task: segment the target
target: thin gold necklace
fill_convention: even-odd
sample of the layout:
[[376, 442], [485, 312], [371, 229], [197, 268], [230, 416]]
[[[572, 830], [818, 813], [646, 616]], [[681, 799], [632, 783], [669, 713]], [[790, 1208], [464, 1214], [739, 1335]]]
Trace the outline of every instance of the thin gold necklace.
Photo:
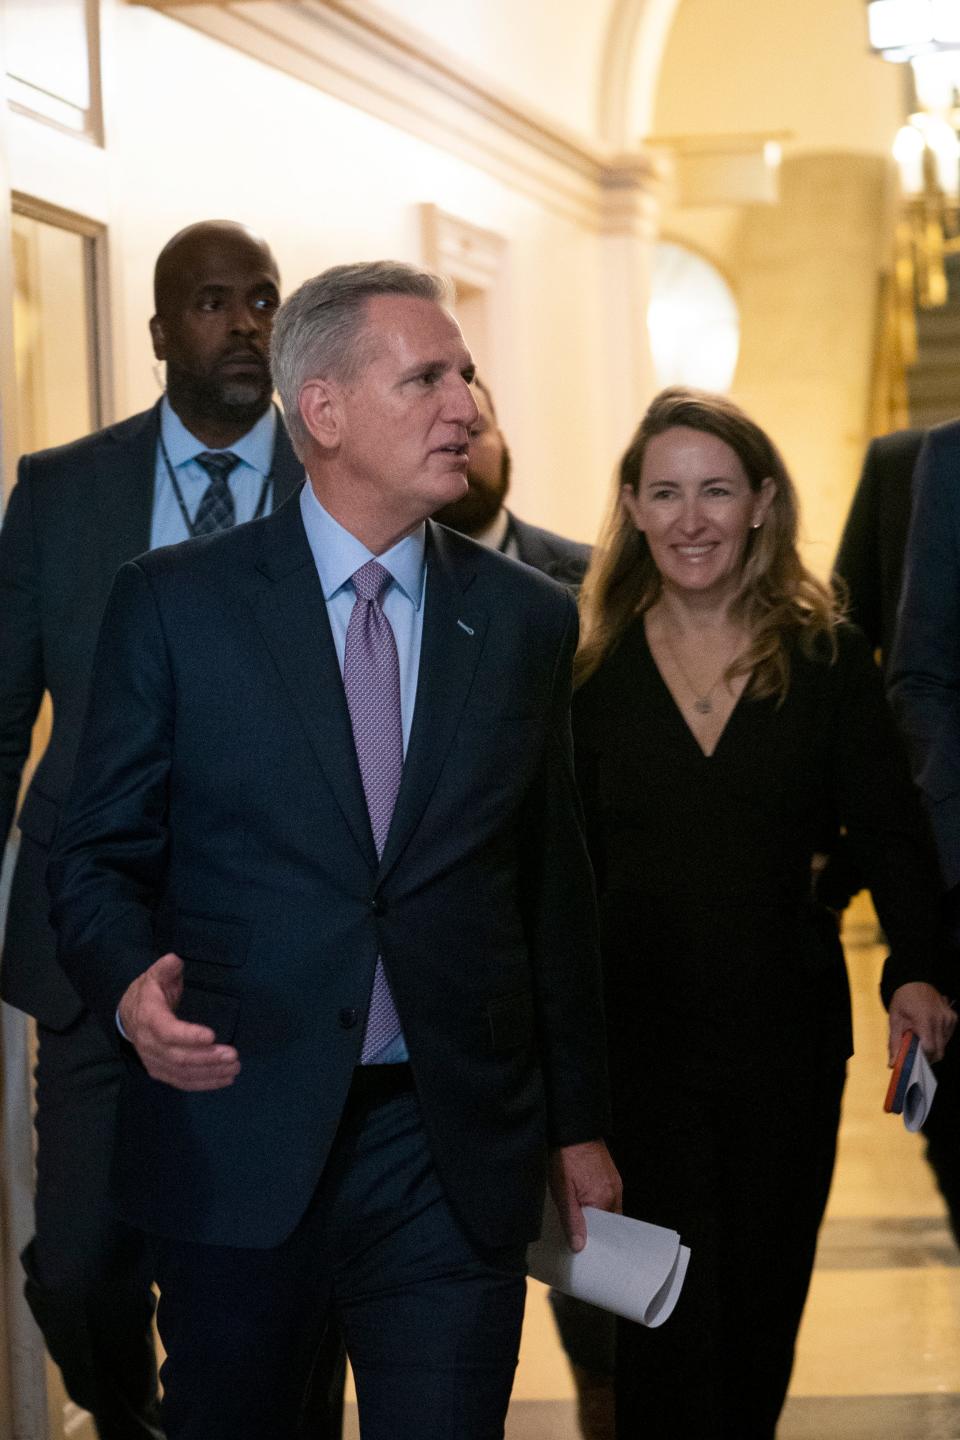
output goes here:
[[692, 682], [688, 673], [681, 661], [670, 639], [665, 625], [662, 632], [664, 642], [669, 653], [681, 676], [694, 698], [693, 707], [696, 712], [702, 715], [708, 715], [713, 713], [713, 704], [712, 697], [714, 692], [723, 679], [731, 661], [727, 660], [717, 676], [706, 692], [700, 692]]

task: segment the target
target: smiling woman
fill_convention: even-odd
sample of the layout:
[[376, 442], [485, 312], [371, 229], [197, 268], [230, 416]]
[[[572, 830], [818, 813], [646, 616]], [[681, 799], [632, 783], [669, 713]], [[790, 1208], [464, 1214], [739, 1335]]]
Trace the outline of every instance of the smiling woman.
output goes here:
[[[845, 827], [893, 948], [883, 977], [891, 1047], [912, 1027], [931, 1056], [940, 1056], [955, 1022], [940, 992], [935, 871], [917, 801], [873, 660], [860, 633], [841, 624], [828, 591], [804, 570], [796, 551], [797, 507], [792, 481], [771, 440], [729, 400], [676, 388], [656, 397], [622, 461], [608, 524], [585, 584], [584, 631], [574, 709], [576, 760], [599, 894], [614, 1110], [614, 1154], [625, 1182], [624, 1212], [680, 1230], [694, 1255], [681, 1307], [661, 1331], [621, 1324], [617, 1342], [618, 1434], [650, 1433], [660, 1440], [723, 1440], [732, 1435], [772, 1440], [784, 1398], [833, 1165], [840, 1101], [851, 1040], [846, 974], [835, 921], [811, 896], [812, 860]], [[649, 1076], [671, 1074], [670, 1106], [650, 1102]]]
[[831, 594], [804, 567], [797, 552], [798, 506], [795, 488], [780, 454], [767, 435], [725, 397], [674, 386], [654, 399], [621, 461], [616, 495], [584, 586], [584, 631], [577, 662], [580, 679], [587, 679], [637, 616], [643, 614], [648, 629], [665, 631], [663, 649], [681, 657], [693, 671], [714, 667], [718, 654], [729, 657], [722, 673], [730, 701], [751, 672], [754, 694], [784, 696], [790, 679], [785, 633], [794, 626], [809, 643], [831, 635], [836, 618]]
[[629, 482], [623, 486], [622, 503], [639, 531], [645, 535], [650, 554], [664, 585], [705, 596], [732, 597], [738, 587], [750, 531], [761, 527], [777, 488], [772, 475], [763, 478], [758, 489], [754, 489], [735, 451], [721, 438], [684, 426], [676, 426], [652, 437], [645, 451], [640, 477], [635, 489]]

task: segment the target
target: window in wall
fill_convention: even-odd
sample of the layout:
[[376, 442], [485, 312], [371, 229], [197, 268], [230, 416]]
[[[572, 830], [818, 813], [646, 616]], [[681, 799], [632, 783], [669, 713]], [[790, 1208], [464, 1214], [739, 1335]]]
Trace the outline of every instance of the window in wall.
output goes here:
[[[94, 236], [59, 224], [24, 197], [12, 216], [12, 243], [14, 282], [13, 336], [15, 361], [17, 442], [20, 453], [28, 453], [78, 439], [102, 425], [96, 322], [96, 241]], [[23, 775], [22, 792], [26, 788], [40, 754], [47, 743], [51, 719], [49, 700], [46, 696], [34, 730], [31, 754]]]
[[3, 0], [7, 99], [12, 107], [101, 142], [99, 51], [99, 0]]
[[675, 242], [661, 242], [656, 246], [648, 314], [648, 326], [658, 386], [684, 384], [715, 391], [726, 391], [732, 383], [738, 357], [740, 328], [738, 308], [731, 289], [719, 271], [702, 257]]
[[96, 350], [94, 276], [94, 238], [19, 210], [13, 214], [12, 241], [14, 268], [14, 343], [16, 371], [18, 448], [24, 453], [73, 440], [99, 427], [101, 420]]

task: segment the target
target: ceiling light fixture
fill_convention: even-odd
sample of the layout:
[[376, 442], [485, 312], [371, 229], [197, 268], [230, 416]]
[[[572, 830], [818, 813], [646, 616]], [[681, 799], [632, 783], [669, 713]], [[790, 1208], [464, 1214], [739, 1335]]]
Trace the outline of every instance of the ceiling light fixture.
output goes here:
[[870, 46], [887, 60], [904, 62], [942, 50], [960, 48], [960, 4], [955, 0], [868, 0], [867, 8]]

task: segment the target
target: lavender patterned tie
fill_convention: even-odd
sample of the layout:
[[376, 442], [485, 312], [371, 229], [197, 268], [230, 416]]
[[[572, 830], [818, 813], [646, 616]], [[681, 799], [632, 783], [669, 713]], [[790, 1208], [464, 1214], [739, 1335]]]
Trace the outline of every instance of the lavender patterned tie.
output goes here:
[[[382, 856], [400, 784], [403, 764], [403, 741], [398, 654], [394, 634], [379, 599], [391, 581], [390, 573], [378, 561], [372, 559], [355, 572], [351, 579], [357, 597], [348, 624], [345, 642], [343, 679], [361, 777], [378, 858]], [[378, 956], [360, 1061], [367, 1064], [400, 1034], [401, 1027], [381, 960]]]
[[194, 520], [192, 531], [193, 537], [211, 534], [231, 528], [235, 522], [235, 503], [228, 482], [229, 475], [240, 462], [240, 458], [231, 451], [203, 452], [195, 457], [196, 463], [202, 467], [210, 477], [210, 483], [201, 498]]

